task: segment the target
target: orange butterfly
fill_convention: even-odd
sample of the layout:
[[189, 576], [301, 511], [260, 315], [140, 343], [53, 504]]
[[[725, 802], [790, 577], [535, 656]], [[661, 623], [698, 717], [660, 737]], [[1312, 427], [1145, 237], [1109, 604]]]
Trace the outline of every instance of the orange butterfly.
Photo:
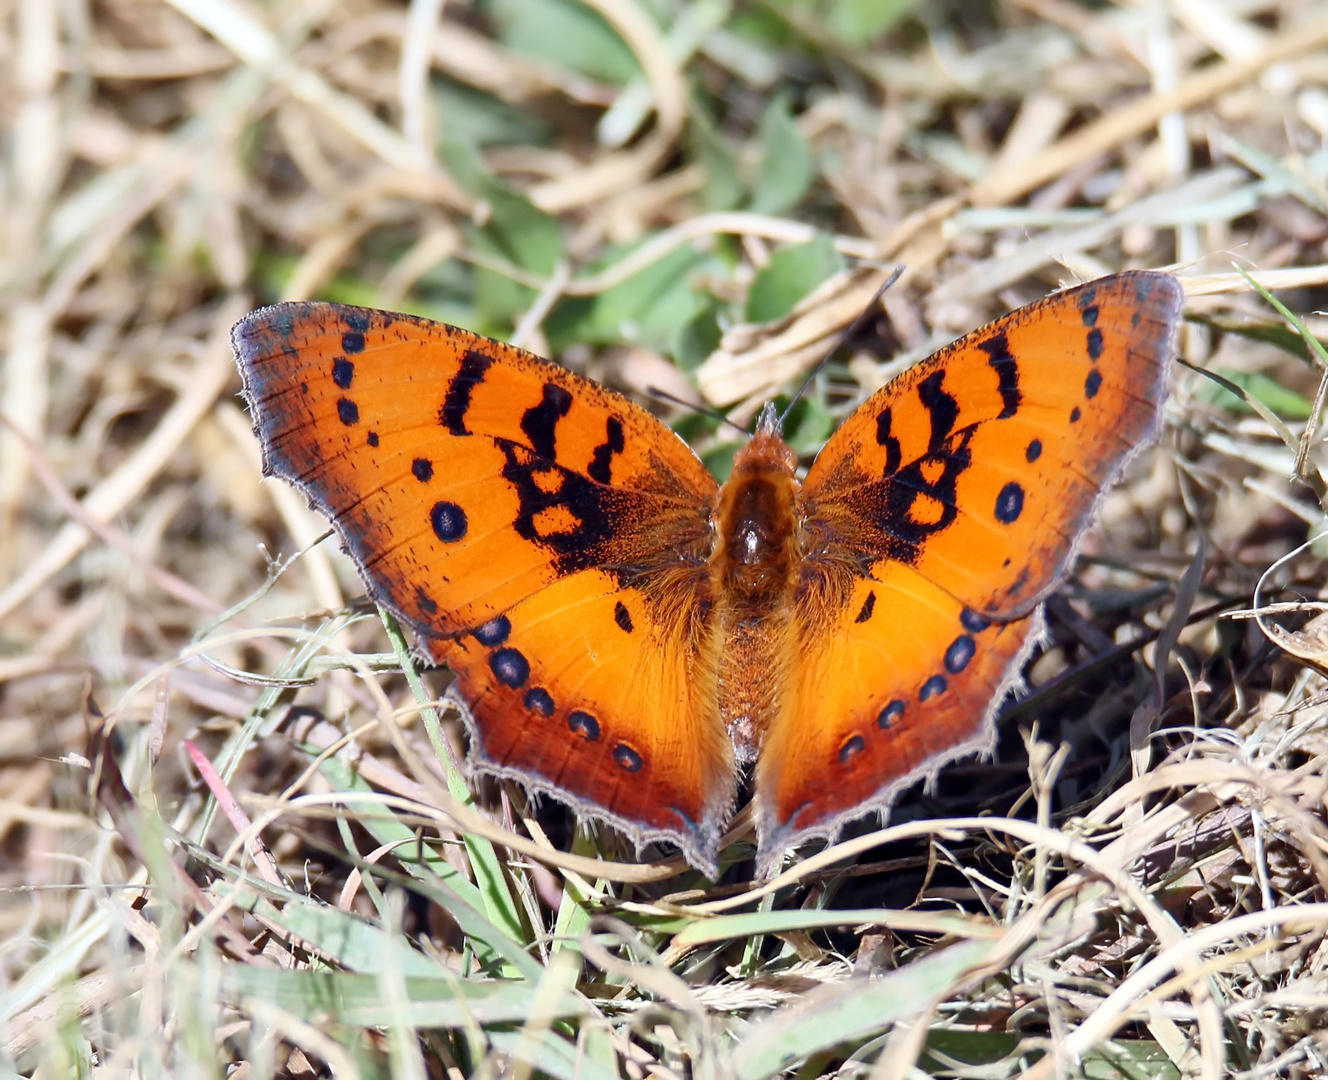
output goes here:
[[677, 434], [629, 400], [512, 346], [422, 318], [324, 303], [279, 303], [238, 322], [232, 340], [268, 472], [292, 481], [333, 523], [376, 599], [412, 627], [427, 658], [451, 668], [467, 708], [474, 768], [520, 780], [644, 841], [672, 840], [695, 866], [715, 875], [721, 832], [734, 807], [741, 768], [754, 762], [754, 807], [762, 872], [777, 866], [786, 848], [810, 837], [833, 837], [846, 821], [889, 806], [901, 790], [954, 758], [992, 746], [995, 713], [1041, 631], [1039, 604], [1063, 579], [1102, 490], [1157, 428], [1184, 293], [1175, 278], [1131, 271], [1068, 290], [1014, 312], [941, 350], [868, 399], [832, 436], [802, 481], [770, 405], [721, 486]]

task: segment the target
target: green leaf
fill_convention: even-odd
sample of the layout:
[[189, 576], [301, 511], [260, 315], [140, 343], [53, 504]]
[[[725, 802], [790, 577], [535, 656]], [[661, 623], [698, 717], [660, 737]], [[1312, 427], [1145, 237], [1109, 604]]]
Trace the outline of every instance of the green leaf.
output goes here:
[[[1245, 390], [1247, 394], [1263, 403], [1284, 420], [1307, 420], [1311, 413], [1311, 403], [1302, 395], [1285, 387], [1267, 374], [1236, 371], [1216, 368], [1215, 373]], [[1246, 414], [1253, 411], [1246, 403], [1233, 393], [1210, 381], [1204, 381], [1197, 386], [1195, 392], [1196, 399], [1238, 413]]]
[[552, 1031], [519, 1032], [513, 1031], [495, 1031], [488, 1034], [495, 1048], [537, 1067], [539, 1076], [549, 1076], [561, 1080], [619, 1080], [620, 1073], [614, 1064], [606, 1065], [596, 1054], [596, 1044], [608, 1044], [607, 1036], [601, 1028], [587, 1025], [581, 1029], [586, 1032], [586, 1046], [573, 1045]]
[[750, 1028], [746, 1038], [733, 1050], [731, 1074], [741, 1080], [765, 1080], [808, 1058], [846, 1043], [863, 1040], [889, 1029], [893, 1024], [914, 1017], [931, 1001], [950, 990], [984, 962], [998, 943], [993, 941], [969, 941], [937, 950], [920, 960], [872, 980], [858, 979], [805, 994], [793, 1005], [778, 1010]]
[[[483, 837], [463, 831], [463, 840], [487, 918], [477, 917], [478, 939], [510, 960], [515, 956], [517, 963], [509, 966], [508, 973], [520, 972], [530, 978], [532, 969], [524, 964], [528, 958], [507, 947], [510, 942], [529, 941], [523, 910], [508, 885], [501, 861], [491, 842]], [[450, 758], [437, 711], [428, 704], [430, 696], [419, 675], [399, 625], [390, 613], [380, 607], [379, 613], [412, 692], [421, 709], [421, 717], [444, 772], [450, 793], [463, 804], [474, 805], [469, 788], [464, 777]], [[454, 875], [439, 875], [438, 888], [448, 893], [452, 887], [447, 880]], [[465, 921], [454, 913], [459, 925], [465, 930]]]
[[678, 336], [675, 357], [678, 367], [687, 372], [693, 371], [703, 363], [718, 346], [722, 336], [722, 329], [719, 322], [718, 304], [709, 303], [683, 326]]
[[880, 35], [900, 22], [920, 5], [921, 0], [835, 0], [826, 7], [826, 25], [832, 37], [841, 44], [850, 48], [861, 48], [872, 44]]
[[[964, 1066], [968, 1066], [974, 1075], [1011, 1075], [1015, 1070], [983, 1068], [1001, 1065], [1032, 1064], [1044, 1055], [1038, 1051], [1029, 1051], [1026, 1037], [1021, 1033], [937, 1029], [928, 1034], [925, 1049], [918, 1063], [919, 1068], [929, 1075], [940, 1073], [953, 1075]], [[1150, 1040], [1114, 1039], [1109, 1043], [1084, 1055], [1079, 1074], [1088, 1080], [1132, 1080], [1137, 1077], [1152, 1080], [1179, 1080], [1180, 1072], [1159, 1044]], [[1017, 1054], [1028, 1056], [1015, 1060]]]
[[390, 971], [410, 977], [441, 978], [445, 973], [436, 960], [410, 947], [405, 938], [392, 934], [348, 912], [312, 901], [287, 903], [279, 907], [260, 898], [253, 909], [267, 920], [313, 946], [340, 966], [359, 974], [378, 975]]
[[[694, 281], [705, 266], [727, 274], [727, 268], [713, 257], [686, 246], [673, 251], [613, 287], [592, 297], [573, 297], [556, 305], [543, 326], [554, 353], [576, 343], [609, 344], [639, 344], [670, 355], [675, 354], [682, 330], [710, 301], [709, 294]], [[610, 258], [608, 266], [629, 252], [621, 249]]]
[[622, 85], [642, 72], [633, 53], [600, 15], [576, 0], [494, 0], [489, 6], [502, 44], [513, 52], [549, 62], [599, 81]]
[[727, 480], [732, 471], [733, 461], [737, 452], [745, 443], [733, 442], [719, 445], [705, 452], [701, 455], [704, 464], [720, 483]]
[[767, 265], [754, 278], [747, 298], [746, 319], [750, 322], [768, 322], [786, 316], [802, 298], [845, 266], [844, 261], [828, 235], [822, 234], [805, 244], [783, 246], [775, 252]]
[[754, 212], [776, 215], [785, 213], [796, 206], [807, 190], [814, 175], [814, 164], [810, 148], [795, 123], [786, 98], [778, 94], [766, 108], [759, 124], [758, 137], [762, 150], [760, 166], [754, 183], [750, 209]]
[[819, 396], [804, 396], [798, 402], [786, 423], [786, 441], [801, 456], [819, 451], [836, 426], [835, 420]]
[[738, 206], [745, 193], [737, 165], [736, 152], [723, 137], [700, 104], [694, 106], [687, 129], [689, 145], [692, 156], [705, 172], [705, 181], [701, 194], [703, 206], [709, 211], [729, 210]]
[[450, 79], [435, 78], [431, 88], [441, 136], [448, 142], [457, 142], [476, 147], [499, 145], [547, 145], [553, 141], [553, 127], [535, 110], [518, 108], [493, 95]]
[[1302, 360], [1307, 360], [1306, 342], [1294, 329], [1281, 322], [1258, 320], [1216, 317], [1199, 314], [1187, 314], [1187, 320], [1254, 341], [1272, 345]]
[[815, 36], [817, 40], [827, 39], [847, 49], [860, 49], [871, 45], [881, 34], [898, 24], [921, 4], [921, 0], [769, 0], [770, 6], [787, 17], [792, 24]]
[[[563, 255], [561, 224], [537, 208], [522, 194], [502, 183], [488, 173], [474, 148], [459, 140], [446, 140], [440, 150], [452, 176], [466, 191], [487, 203], [488, 213], [484, 223], [475, 227], [471, 242], [476, 252], [540, 276], [551, 275]], [[535, 292], [495, 269], [478, 266], [475, 277], [475, 309], [478, 320], [486, 330], [497, 334], [515, 317], [526, 310], [535, 298]]]
[[[530, 1017], [537, 990], [533, 983], [459, 977], [450, 971], [435, 978], [405, 977], [408, 1002], [405, 1016], [386, 1003], [378, 976], [314, 970], [288, 970], [233, 964], [227, 966], [222, 979], [223, 992], [232, 1003], [249, 996], [269, 1002], [302, 1019], [372, 1027], [403, 1025], [423, 1028], [460, 1027], [468, 1024], [523, 1023]], [[557, 1017], [584, 1016], [587, 1006], [571, 991], [557, 995], [541, 994], [543, 1015]]]

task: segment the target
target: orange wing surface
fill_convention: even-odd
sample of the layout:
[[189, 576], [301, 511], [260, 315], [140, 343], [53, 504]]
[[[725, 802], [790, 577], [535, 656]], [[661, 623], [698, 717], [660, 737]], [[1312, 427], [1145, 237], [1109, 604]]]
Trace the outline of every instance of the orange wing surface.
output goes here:
[[697, 864], [712, 866], [719, 827], [731, 807], [736, 784], [730, 748], [715, 713], [713, 638], [705, 619], [704, 565], [710, 546], [708, 515], [717, 484], [684, 442], [648, 413], [614, 393], [509, 345], [419, 318], [324, 303], [286, 303], [256, 311], [236, 325], [233, 341], [268, 472], [293, 482], [334, 525], [373, 596], [413, 628], [431, 660], [451, 666], [470, 715], [474, 761], [481, 769], [522, 778], [620, 826], [639, 839], [673, 839]]
[[891, 802], [899, 790], [953, 758], [992, 745], [994, 713], [1038, 635], [1037, 604], [1063, 580], [1101, 493], [1157, 430], [1183, 297], [1179, 282], [1164, 273], [1126, 273], [1053, 295], [967, 335], [902, 375], [868, 400], [833, 435], [809, 471], [802, 492], [808, 552], [797, 615], [800, 643], [784, 704], [761, 749], [755, 795], [762, 845], [777, 848], [810, 835], [831, 835], [843, 822]]

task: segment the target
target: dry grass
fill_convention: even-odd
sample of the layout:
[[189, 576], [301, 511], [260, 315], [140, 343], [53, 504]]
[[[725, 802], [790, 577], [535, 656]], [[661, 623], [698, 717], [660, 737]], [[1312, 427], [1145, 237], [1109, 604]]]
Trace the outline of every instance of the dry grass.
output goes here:
[[[3, 836], [2, 1068], [30, 1075], [293, 1075], [808, 1076], [1307, 1076], [1328, 1074], [1328, 829], [1325, 825], [1325, 636], [1296, 602], [1320, 597], [1324, 489], [1312, 401], [1326, 367], [1232, 268], [1248, 267], [1317, 333], [1328, 260], [1328, 15], [1314, 0], [1083, 6], [1070, 0], [1008, 0], [988, 5], [782, 0], [753, 4], [641, 0], [287, 3], [13, 0], [0, 6], [2, 350], [0, 489], [0, 826]], [[228, 326], [258, 302], [311, 295], [410, 309], [511, 338], [636, 392], [653, 383], [750, 414], [821, 352], [871, 294], [860, 260], [908, 265], [875, 331], [819, 381], [793, 436], [808, 449], [867, 391], [950, 337], [1063, 282], [1129, 266], [1178, 266], [1190, 299], [1184, 358], [1227, 378], [1234, 394], [1189, 370], [1178, 375], [1163, 442], [1110, 497], [1077, 574], [1050, 607], [1053, 641], [1029, 672], [1036, 692], [1008, 712], [996, 762], [957, 766], [893, 817], [753, 890], [741, 839], [714, 888], [674, 861], [647, 862], [513, 791], [484, 790], [477, 809], [438, 761], [456, 723], [419, 705], [439, 688], [403, 679], [378, 621], [346, 602], [362, 589], [315, 519], [283, 485], [263, 484], [228, 345]], [[722, 469], [732, 437], [680, 413], [693, 444]], [[1282, 631], [1237, 618], [1258, 596]], [[266, 554], [310, 548], [275, 577]]]

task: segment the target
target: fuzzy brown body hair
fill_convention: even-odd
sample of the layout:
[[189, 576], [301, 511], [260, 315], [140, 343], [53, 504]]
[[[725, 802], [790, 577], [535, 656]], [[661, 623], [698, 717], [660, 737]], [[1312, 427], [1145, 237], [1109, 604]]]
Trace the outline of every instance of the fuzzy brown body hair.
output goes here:
[[796, 456], [773, 425], [762, 425], [752, 440], [736, 454], [732, 475], [717, 496], [714, 514], [716, 545], [710, 560], [711, 592], [718, 604], [713, 623], [720, 645], [718, 664], [718, 700], [720, 716], [733, 742], [738, 763], [754, 761], [766, 731], [780, 710], [796, 633], [794, 600], [802, 562], [800, 485], [795, 476]]

